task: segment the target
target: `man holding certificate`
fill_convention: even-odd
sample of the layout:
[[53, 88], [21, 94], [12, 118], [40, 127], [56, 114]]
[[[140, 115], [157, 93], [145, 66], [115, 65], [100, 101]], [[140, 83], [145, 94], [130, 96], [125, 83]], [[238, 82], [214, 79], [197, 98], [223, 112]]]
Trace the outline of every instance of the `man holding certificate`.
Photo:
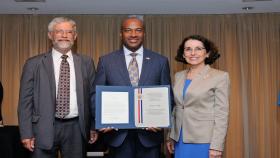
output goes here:
[[[170, 76], [169, 64], [167, 58], [159, 54], [143, 48], [143, 41], [145, 33], [145, 27], [144, 29], [143, 19], [136, 16], [131, 16], [123, 20], [121, 28], [120, 36], [122, 39], [122, 47], [121, 49], [101, 57], [98, 64], [96, 77], [94, 83], [94, 87], [103, 86], [128, 86], [132, 87], [141, 86], [151, 86], [170, 85], [171, 81]], [[161, 143], [163, 142], [163, 129], [156, 127], [151, 127], [128, 129], [119, 129], [108, 127], [99, 129], [99, 132], [104, 133], [104, 138], [109, 147], [109, 157], [116, 158], [159, 158], [160, 156]], [[107, 98], [101, 101], [107, 105], [107, 112], [117, 111], [121, 116], [126, 110], [127, 112], [125, 99], [119, 99], [122, 98], [129, 98], [125, 93], [118, 93], [114, 96], [113, 93], [103, 93], [102, 96]], [[94, 104], [93, 110], [93, 114], [95, 114], [95, 108], [96, 96], [94, 95], [92, 100]], [[103, 119], [108, 122], [112, 121], [113, 117], [108, 117]], [[119, 120], [126, 122], [127, 118], [118, 117]], [[165, 98], [159, 93], [159, 97]], [[152, 90], [149, 94], [153, 94]], [[154, 107], [158, 106], [156, 103]]]

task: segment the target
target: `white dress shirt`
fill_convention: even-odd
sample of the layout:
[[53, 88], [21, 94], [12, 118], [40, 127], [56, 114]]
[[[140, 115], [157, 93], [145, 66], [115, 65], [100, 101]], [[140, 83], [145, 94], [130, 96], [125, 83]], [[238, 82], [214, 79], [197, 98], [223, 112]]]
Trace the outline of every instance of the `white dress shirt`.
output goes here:
[[[70, 118], [77, 117], [78, 115], [77, 97], [76, 92], [76, 79], [75, 74], [74, 63], [72, 54], [71, 49], [70, 51], [65, 54], [68, 55], [67, 61], [68, 61], [70, 68], [70, 113], [64, 118]], [[53, 60], [55, 77], [56, 87], [56, 95], [57, 97], [58, 88], [59, 76], [60, 70], [60, 66], [62, 59], [61, 57], [63, 54], [59, 52], [54, 49], [52, 49], [52, 56]]]

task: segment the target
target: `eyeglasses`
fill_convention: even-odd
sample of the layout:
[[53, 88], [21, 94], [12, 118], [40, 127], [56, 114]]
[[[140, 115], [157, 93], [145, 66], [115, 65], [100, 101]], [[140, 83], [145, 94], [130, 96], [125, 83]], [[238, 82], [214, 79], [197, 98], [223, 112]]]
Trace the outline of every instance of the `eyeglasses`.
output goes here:
[[73, 30], [54, 30], [53, 32], [57, 35], [65, 35], [63, 34], [69, 35], [73, 35], [77, 32]]
[[193, 49], [189, 47], [185, 47], [187, 48], [184, 48], [184, 52], [188, 54], [191, 54], [194, 50], [194, 53], [202, 53], [205, 48], [203, 47], [196, 47]]

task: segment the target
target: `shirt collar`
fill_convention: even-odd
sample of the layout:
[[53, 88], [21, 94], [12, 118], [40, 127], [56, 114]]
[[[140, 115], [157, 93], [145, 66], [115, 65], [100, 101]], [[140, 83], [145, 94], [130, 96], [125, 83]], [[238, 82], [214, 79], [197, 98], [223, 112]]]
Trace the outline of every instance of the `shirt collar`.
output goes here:
[[[52, 54], [54, 59], [61, 59], [61, 57], [63, 54], [58, 51], [57, 50], [53, 48], [52, 50]], [[68, 59], [72, 60], [73, 56], [72, 58], [72, 52], [70, 49], [66, 54], [68, 57]]]
[[[134, 53], [128, 49], [124, 46], [123, 47], [123, 48], [125, 56], [128, 56], [132, 53]], [[142, 46], [136, 51], [134, 52], [141, 56], [143, 55], [143, 46]]]

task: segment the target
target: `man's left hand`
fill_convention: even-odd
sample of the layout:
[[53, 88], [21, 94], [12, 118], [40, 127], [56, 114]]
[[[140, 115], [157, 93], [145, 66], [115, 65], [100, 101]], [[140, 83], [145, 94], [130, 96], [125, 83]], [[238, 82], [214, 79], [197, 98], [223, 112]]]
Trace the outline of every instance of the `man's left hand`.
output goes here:
[[98, 138], [98, 132], [93, 130], [91, 130], [90, 133], [90, 138], [89, 143], [92, 144], [96, 142]]

